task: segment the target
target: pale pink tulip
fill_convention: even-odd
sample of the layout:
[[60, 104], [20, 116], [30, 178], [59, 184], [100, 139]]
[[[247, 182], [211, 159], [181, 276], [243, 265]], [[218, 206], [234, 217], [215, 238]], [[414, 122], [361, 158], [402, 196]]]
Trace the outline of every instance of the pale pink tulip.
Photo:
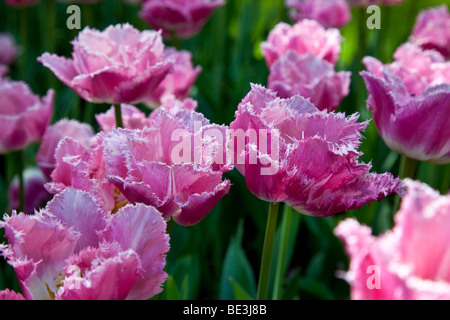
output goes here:
[[10, 33], [0, 33], [0, 65], [11, 65], [15, 60], [20, 53], [21, 50]]
[[333, 64], [334, 65], [338, 59], [341, 48], [340, 43], [342, 39], [339, 30], [334, 28], [326, 29], [316, 21], [306, 19], [296, 23], [292, 26], [283, 22], [278, 23], [270, 32], [266, 41], [261, 44], [261, 48], [267, 64], [269, 67], [279, 58], [285, 54], [290, 50], [293, 50], [300, 54], [310, 53]]
[[[111, 216], [101, 207], [89, 193], [73, 189], [67, 189], [56, 196], [45, 208], [32, 215], [14, 212], [9, 216], [5, 216], [0, 226], [4, 228], [8, 244], [0, 247], [2, 254], [15, 269], [22, 293], [26, 299], [45, 300], [51, 299], [64, 300], [105, 300], [128, 299], [148, 299], [162, 291], [161, 286], [167, 276], [163, 269], [165, 265], [165, 256], [169, 248], [169, 238], [165, 231], [167, 225], [155, 208], [141, 204], [135, 206], [129, 205], [121, 209], [115, 214]], [[4, 296], [13, 297], [11, 293], [5, 292]]]
[[[136, 107], [132, 105], [122, 104], [121, 106], [121, 110], [123, 125], [124, 128], [133, 129], [141, 129], [147, 124], [148, 120], [146, 114]], [[107, 112], [100, 114], [95, 115], [96, 120], [99, 125], [101, 130], [106, 132], [117, 128], [115, 113], [113, 105]]]
[[402, 201], [400, 209], [394, 216], [395, 224], [393, 228], [378, 236], [373, 236], [370, 228], [360, 224], [355, 218], [347, 219], [339, 223], [334, 233], [344, 241], [350, 260], [349, 270], [345, 274], [345, 278], [351, 285], [351, 298], [355, 300], [425, 300], [450, 299], [450, 248], [448, 244], [450, 240], [450, 234], [448, 230], [450, 223], [450, 195], [442, 196], [427, 185], [417, 181], [406, 179], [407, 192]]

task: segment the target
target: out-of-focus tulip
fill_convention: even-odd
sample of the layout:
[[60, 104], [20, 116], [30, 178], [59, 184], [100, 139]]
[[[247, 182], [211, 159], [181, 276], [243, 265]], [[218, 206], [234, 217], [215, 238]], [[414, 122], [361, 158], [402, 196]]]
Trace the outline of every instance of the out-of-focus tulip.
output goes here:
[[35, 5], [41, 1], [39, 0], [5, 0], [5, 3], [12, 7], [19, 8], [31, 6]]
[[338, 28], [347, 24], [351, 18], [351, 13], [350, 8], [346, 0], [286, 0], [286, 5], [290, 10], [290, 16], [292, 20], [297, 21], [308, 19], [317, 21], [326, 28]]
[[11, 34], [7, 33], [0, 33], [0, 65], [8, 65], [12, 64], [20, 53], [20, 48], [19, 48]]
[[[133, 105], [123, 104], [122, 103], [121, 107], [123, 127], [129, 129], [142, 129], [147, 124], [148, 120], [146, 114]], [[101, 131], [107, 132], [117, 128], [115, 113], [114, 107], [111, 107], [107, 112], [100, 114], [95, 115], [96, 120], [100, 127]]]
[[342, 38], [338, 29], [333, 28], [326, 29], [316, 21], [304, 19], [291, 26], [283, 22], [278, 23], [270, 32], [266, 41], [261, 44], [261, 48], [267, 64], [269, 67], [279, 58], [289, 51], [293, 50], [300, 54], [310, 53], [331, 63], [334, 65], [338, 59], [341, 48], [340, 43]]
[[271, 67], [268, 82], [268, 88], [276, 92], [279, 97], [284, 98], [288, 98], [297, 94], [309, 99], [319, 110], [325, 110], [332, 111], [336, 110], [343, 98], [348, 95], [350, 82], [351, 72], [335, 72], [333, 65], [326, 61], [309, 54], [299, 55], [297, 52], [290, 50], [276, 61]]
[[347, 219], [339, 223], [334, 233], [344, 241], [347, 253], [350, 257], [350, 266], [344, 277], [351, 284], [351, 298], [355, 300], [422, 300], [450, 299], [450, 248], [448, 244], [450, 240], [450, 195], [442, 196], [427, 185], [410, 179], [406, 179], [407, 192], [402, 201], [400, 209], [394, 216], [395, 226], [380, 236], [373, 236], [370, 228], [360, 224], [355, 218]]
[[139, 16], [156, 30], [162, 30], [165, 37], [170, 37], [174, 35], [180, 38], [188, 38], [193, 36], [201, 30], [213, 12], [216, 8], [225, 4], [225, 0], [148, 0], [143, 3], [142, 8]]
[[116, 104], [126, 103], [133, 104], [142, 102], [145, 96], [157, 87], [167, 74], [172, 66], [171, 62], [165, 60], [164, 53], [164, 46], [160, 32], [146, 30], [141, 32], [128, 24], [107, 27], [104, 31], [87, 28], [83, 29], [72, 43], [73, 47], [72, 59], [63, 58], [53, 54], [45, 53], [37, 59], [51, 70], [59, 79], [72, 89], [84, 99], [90, 102]]
[[358, 114], [346, 118], [344, 114], [318, 110], [314, 105], [301, 96], [295, 96], [288, 99], [281, 99], [272, 91], [260, 86], [253, 85], [250, 92], [239, 105], [234, 119], [229, 128], [234, 131], [230, 141], [232, 147], [238, 157], [233, 164], [244, 175], [248, 189], [260, 199], [273, 203], [283, 202], [304, 214], [315, 216], [327, 216], [353, 209], [358, 209], [366, 203], [376, 200], [380, 200], [389, 194], [403, 192], [401, 181], [393, 178], [390, 173], [379, 174], [370, 172], [371, 165], [358, 162], [358, 157], [362, 154], [356, 150], [360, 144], [361, 132], [367, 126], [367, 122], [358, 123]]
[[23, 149], [32, 143], [40, 141], [51, 120], [53, 105], [54, 91], [50, 89], [42, 99], [33, 93], [27, 84], [23, 82], [11, 81], [4, 79], [0, 79], [0, 123], [2, 123], [2, 128], [0, 131], [0, 154]]

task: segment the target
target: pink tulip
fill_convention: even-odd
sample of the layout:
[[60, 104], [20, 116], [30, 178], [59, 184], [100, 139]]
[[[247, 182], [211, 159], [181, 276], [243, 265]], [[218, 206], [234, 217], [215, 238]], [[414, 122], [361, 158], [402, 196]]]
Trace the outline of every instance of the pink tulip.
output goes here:
[[149, 94], [145, 99], [144, 103], [150, 107], [155, 108], [161, 105], [162, 98], [169, 95], [173, 95], [177, 99], [182, 100], [187, 97], [192, 86], [195, 82], [202, 69], [199, 66], [194, 68], [192, 61], [192, 54], [188, 51], [178, 51], [172, 48], [167, 48], [165, 51], [165, 59], [171, 61], [173, 65], [173, 69], [169, 73], [154, 91], [149, 92]]
[[366, 7], [370, 6], [371, 5], [391, 5], [398, 4], [402, 2], [404, 2], [404, 0], [347, 0], [347, 1], [351, 6]]
[[[121, 109], [123, 125], [124, 128], [133, 129], [142, 129], [147, 124], [148, 120], [146, 114], [136, 107], [132, 105], [122, 104]], [[114, 107], [112, 106], [107, 112], [100, 114], [95, 115], [96, 120], [99, 125], [101, 130], [106, 132], [111, 131], [117, 127]]]
[[281, 57], [271, 66], [268, 81], [268, 88], [276, 92], [279, 97], [283, 98], [287, 98], [298, 94], [309, 99], [319, 110], [325, 110], [332, 111], [336, 110], [343, 98], [348, 95], [350, 82], [351, 72], [335, 72], [333, 65], [326, 61], [309, 54], [300, 55], [296, 52], [291, 50]]
[[0, 64], [0, 79], [7, 74], [9, 70], [8, 66]]
[[51, 176], [51, 173], [55, 167], [56, 161], [54, 155], [59, 142], [65, 137], [71, 137], [79, 141], [83, 144], [88, 144], [90, 139], [95, 135], [92, 127], [89, 124], [81, 123], [75, 120], [62, 119], [57, 122], [49, 126], [46, 130], [36, 156], [36, 161], [37, 165], [49, 180]]
[[409, 39], [409, 41], [425, 49], [433, 49], [439, 51], [445, 58], [450, 59], [450, 14], [445, 4], [438, 7], [428, 9], [419, 13], [414, 26], [412, 34]]
[[344, 0], [286, 0], [286, 6], [290, 8], [290, 16], [292, 20], [297, 21], [305, 19], [315, 20], [325, 27], [328, 28], [339, 28], [347, 24], [351, 18], [351, 12], [348, 3]]
[[[24, 184], [25, 201], [24, 208], [24, 212], [29, 213], [33, 213], [35, 209], [39, 208], [48, 201], [50, 200], [50, 194], [46, 190], [44, 186], [47, 181], [46, 177], [43, 174], [37, 167], [31, 167], [24, 170], [23, 174]], [[9, 187], [8, 193], [9, 205], [9, 209], [17, 208], [19, 203], [19, 180], [17, 176], [15, 176], [12, 181]]]
[[26, 300], [21, 293], [17, 293], [8, 289], [7, 289], [5, 290], [0, 291], [0, 300]]
[[125, 103], [133, 104], [142, 102], [146, 95], [157, 87], [167, 74], [172, 66], [170, 62], [164, 59], [164, 46], [160, 32], [151, 31], [139, 31], [128, 24], [123, 24], [109, 27], [101, 32], [87, 27], [81, 31], [76, 39], [72, 42], [73, 46], [72, 60], [46, 53], [37, 59], [55, 73], [57, 77], [85, 100], [96, 103], [118, 104]]
[[350, 257], [350, 267], [344, 278], [351, 284], [351, 298], [355, 300], [422, 300], [450, 299], [450, 267], [449, 263], [450, 251], [448, 244], [450, 240], [450, 234], [448, 230], [450, 223], [450, 195], [442, 196], [427, 185], [410, 179], [406, 179], [407, 192], [402, 201], [400, 209], [394, 216], [395, 226], [390, 230], [379, 236], [373, 236], [370, 228], [360, 224], [354, 219], [347, 219], [338, 224], [335, 234], [344, 241], [347, 253]]
[[438, 163], [450, 163], [450, 120], [448, 116], [450, 112], [450, 98], [449, 63], [444, 63], [441, 56], [436, 52], [430, 51], [419, 54], [421, 50], [412, 45], [408, 45], [400, 50], [402, 58], [390, 65], [384, 66], [372, 58], [365, 58], [365, 63], [369, 72], [362, 72], [369, 94], [367, 105], [371, 112], [380, 135], [386, 144], [392, 149], [413, 159]]
[[388, 173], [382, 174], [370, 173], [371, 166], [357, 161], [361, 153], [356, 150], [360, 146], [361, 131], [367, 126], [367, 122], [358, 123], [358, 114], [346, 118], [344, 114], [319, 110], [307, 100], [299, 95], [286, 99], [281, 99], [272, 91], [260, 86], [252, 85], [252, 89], [239, 105], [234, 120], [230, 125], [230, 129], [234, 130], [234, 135], [231, 139], [232, 147], [238, 157], [233, 164], [244, 175], [248, 189], [260, 199], [271, 202], [284, 202], [299, 212], [314, 216], [328, 216], [351, 209], [356, 209], [373, 200], [379, 200], [394, 192], [402, 194], [401, 182]]
[[19, 8], [35, 5], [35, 4], [39, 3], [39, 0], [5, 0], [5, 3], [12, 7]]
[[283, 22], [278, 23], [270, 32], [266, 41], [261, 44], [261, 48], [267, 64], [269, 67], [279, 58], [290, 50], [293, 50], [300, 54], [310, 53], [333, 64], [334, 65], [338, 59], [341, 48], [340, 43], [342, 38], [338, 29], [326, 29], [316, 21], [304, 19], [298, 22], [292, 26]]
[[[222, 174], [232, 168], [225, 163], [224, 156], [224, 141], [218, 139], [226, 137], [225, 127], [211, 124], [202, 114], [187, 110], [183, 110], [173, 114], [168, 112], [163, 108], [159, 108], [152, 113], [150, 125], [142, 130], [117, 129], [107, 134], [104, 140], [104, 155], [107, 177], [131, 203], [143, 203], [156, 207], [167, 221], [171, 218], [180, 225], [192, 225], [198, 223], [230, 189], [230, 180], [222, 180]], [[219, 134], [219, 138], [207, 135], [207, 133]]]
[[193, 36], [201, 30], [213, 12], [216, 8], [225, 4], [225, 0], [148, 0], [143, 3], [142, 8], [139, 16], [156, 30], [162, 29], [164, 37], [171, 37], [173, 34], [180, 38], [188, 38]]
[[20, 53], [20, 49], [17, 45], [13, 37], [8, 33], [0, 33], [0, 65], [8, 65], [12, 64]]
[[[165, 255], [169, 249], [169, 238], [165, 231], [167, 225], [155, 208], [139, 204], [134, 206], [129, 205], [121, 209], [114, 215], [108, 215], [89, 193], [73, 189], [67, 189], [55, 197], [46, 207], [33, 215], [13, 212], [11, 216], [6, 216], [0, 224], [5, 230], [8, 246], [1, 245], [2, 254], [15, 269], [23, 296], [27, 299], [87, 300], [148, 299], [162, 291], [161, 286], [167, 276], [163, 269], [165, 265]], [[11, 293], [2, 294], [11, 297]]]
[[2, 123], [2, 128], [0, 131], [0, 154], [23, 149], [32, 143], [40, 141], [51, 119], [53, 107], [54, 90], [49, 90], [46, 96], [42, 99], [33, 93], [26, 83], [21, 82], [11, 81], [4, 79], [0, 79], [0, 123]]
[[[191, 98], [185, 98], [184, 100], [180, 100], [176, 99], [173, 95], [167, 95], [169, 96], [164, 96], [162, 99], [161, 106], [159, 106], [169, 113], [172, 114], [176, 115], [179, 111], [184, 110], [190, 110], [194, 111], [196, 110], [198, 106], [198, 102], [195, 100]], [[159, 117], [159, 112], [152, 112], [149, 116], [150, 120], [155, 117]]]

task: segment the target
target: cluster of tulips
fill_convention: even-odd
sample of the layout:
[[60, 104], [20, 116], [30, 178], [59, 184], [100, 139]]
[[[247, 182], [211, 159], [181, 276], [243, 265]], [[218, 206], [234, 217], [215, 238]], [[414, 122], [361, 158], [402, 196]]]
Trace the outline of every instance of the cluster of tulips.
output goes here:
[[[0, 299], [149, 299], [163, 292], [167, 274], [165, 270], [172, 223], [188, 227], [199, 223], [234, 186], [224, 174], [235, 169], [244, 177], [248, 190], [269, 206], [257, 295], [257, 299], [266, 299], [279, 203], [298, 213], [321, 218], [348, 211], [393, 194], [402, 198], [393, 229], [378, 237], [354, 218], [344, 219], [334, 231], [345, 244], [351, 263], [344, 277], [350, 283], [352, 299], [450, 299], [450, 195], [444, 195], [412, 177], [373, 172], [371, 164], [360, 161], [362, 135], [369, 121], [361, 121], [358, 113], [347, 115], [336, 110], [349, 93], [351, 71], [336, 71], [342, 40], [339, 28], [350, 20], [350, 6], [367, 6], [375, 1], [287, 0], [294, 24], [279, 22], [260, 45], [269, 73], [267, 85], [253, 84], [236, 109], [234, 120], [228, 125], [213, 123], [197, 110], [198, 102], [189, 96], [190, 90], [203, 68], [193, 64], [191, 52], [167, 46], [164, 40], [193, 37], [201, 29], [217, 7], [227, 5], [223, 0], [148, 0], [136, 3], [141, 6], [140, 17], [152, 27], [142, 31], [127, 23], [112, 25], [103, 30], [85, 27], [72, 42], [72, 57], [64, 57], [46, 51], [36, 60], [86, 102], [112, 105], [107, 112], [94, 115], [100, 129], [97, 133], [91, 125], [72, 119], [58, 119], [51, 124], [55, 91], [50, 88], [44, 98], [34, 94], [25, 82], [8, 79], [8, 68], [20, 51], [9, 34], [0, 36], [0, 153], [18, 152], [33, 143], [39, 143], [34, 170], [24, 170], [10, 188], [10, 211], [0, 221], [6, 240], [0, 247], [1, 254], [15, 270], [22, 291], [2, 290]], [[450, 162], [450, 16], [445, 5], [420, 12], [410, 38], [396, 50], [391, 63], [387, 64], [367, 55], [363, 60], [366, 71], [361, 72], [369, 95], [367, 105], [380, 136], [388, 147], [404, 156], [407, 167], [411, 169], [417, 161], [445, 164]], [[373, 264], [381, 269], [381, 288], [374, 289], [367, 287], [367, 268]], [[4, 1], [13, 6], [31, 6], [39, 1]], [[153, 110], [148, 114], [136, 106], [145, 105]], [[376, 1], [376, 4], [392, 4], [402, 1]]]

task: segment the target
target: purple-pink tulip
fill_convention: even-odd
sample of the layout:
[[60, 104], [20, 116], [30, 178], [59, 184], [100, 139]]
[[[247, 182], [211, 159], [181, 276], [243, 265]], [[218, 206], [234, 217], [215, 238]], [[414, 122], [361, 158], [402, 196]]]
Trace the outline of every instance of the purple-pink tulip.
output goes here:
[[[35, 209], [39, 208], [51, 199], [50, 194], [46, 190], [44, 186], [48, 180], [44, 175], [39, 168], [33, 167], [26, 168], [23, 173], [25, 202], [23, 211], [26, 213], [33, 213]], [[16, 175], [11, 182], [8, 190], [9, 210], [17, 208], [19, 203], [19, 180]]]
[[[230, 187], [230, 180], [222, 180], [223, 173], [231, 168], [224, 160], [225, 127], [212, 124], [201, 114], [193, 111], [182, 110], [174, 114], [167, 111], [162, 107], [152, 112], [151, 123], [142, 130], [116, 129], [106, 135], [103, 141], [106, 172], [107, 177], [131, 203], [144, 203], [156, 207], [163, 215], [166, 220], [173, 218], [176, 223], [183, 225], [193, 225], [202, 220], [206, 215], [228, 191]], [[216, 138], [217, 133], [220, 137]]]
[[334, 28], [326, 29], [316, 21], [304, 19], [291, 26], [283, 22], [278, 23], [270, 32], [266, 40], [260, 45], [267, 64], [270, 67], [278, 59], [289, 51], [293, 50], [300, 54], [310, 53], [333, 64], [334, 65], [338, 59], [341, 48], [340, 43], [342, 39], [339, 30]]
[[142, 102], [147, 95], [158, 86], [170, 70], [172, 66], [171, 62], [166, 60], [164, 54], [164, 46], [160, 32], [146, 30], [141, 32], [128, 24], [109, 26], [103, 31], [87, 28], [83, 29], [72, 43], [73, 47], [72, 60], [52, 54], [45, 53], [37, 60], [47, 67], [64, 83], [71, 88], [84, 99], [90, 102], [116, 104], [126, 103], [133, 104]]
[[362, 72], [369, 94], [367, 105], [372, 114], [379, 133], [386, 144], [392, 149], [413, 159], [438, 163], [450, 163], [450, 119], [448, 115], [450, 111], [450, 63], [444, 62], [442, 57], [437, 51], [423, 51], [411, 43], [401, 47], [396, 53], [397, 60], [389, 65], [384, 65], [373, 58], [365, 58], [364, 61], [369, 72]]
[[31, 6], [36, 4], [40, 2], [40, 0], [5, 0], [5, 3], [12, 7], [19, 8], [21, 8]]
[[14, 39], [11, 34], [7, 33], [0, 33], [0, 65], [8, 65], [12, 64], [20, 53], [21, 50], [17, 45]]
[[417, 18], [411, 35], [409, 41], [425, 49], [433, 49], [439, 51], [445, 58], [450, 59], [450, 14], [446, 5], [432, 8], [420, 12]]
[[404, 1], [405, 0], [347, 0], [348, 3], [352, 6], [363, 7], [367, 7], [371, 5], [393, 5], [398, 4]]
[[268, 81], [268, 88], [276, 92], [279, 97], [286, 98], [297, 95], [307, 98], [320, 110], [325, 110], [332, 111], [336, 110], [343, 98], [348, 95], [349, 91], [351, 72], [336, 72], [333, 65], [325, 60], [316, 57], [312, 54], [299, 55], [296, 51], [291, 50], [281, 57], [271, 66]]
[[90, 140], [94, 137], [94, 132], [92, 127], [88, 124], [79, 122], [75, 120], [61, 119], [47, 128], [44, 135], [43, 135], [41, 143], [36, 155], [36, 164], [50, 181], [51, 174], [56, 164], [55, 156], [54, 155], [60, 141], [65, 137], [71, 137], [79, 141], [83, 144], [88, 144]]
[[335, 234], [344, 241], [347, 253], [350, 257], [350, 266], [344, 277], [351, 284], [351, 298], [355, 300], [423, 300], [450, 299], [450, 248], [448, 244], [450, 240], [450, 195], [443, 196], [424, 183], [406, 179], [407, 192], [402, 201], [400, 209], [394, 216], [395, 226], [390, 230], [379, 236], [373, 236], [370, 228], [360, 224], [355, 218], [347, 219], [338, 224]]
[[40, 141], [51, 120], [53, 105], [54, 92], [51, 88], [42, 99], [33, 93], [27, 84], [23, 82], [14, 81], [10, 81], [6, 79], [0, 79], [0, 123], [2, 123], [2, 128], [0, 131], [0, 154], [23, 149], [33, 143]]
[[146, 0], [143, 4], [139, 16], [156, 30], [162, 30], [165, 37], [175, 36], [181, 38], [188, 38], [193, 36], [201, 30], [216, 8], [225, 4], [225, 0]]
[[[252, 85], [252, 89], [239, 105], [234, 120], [230, 125], [230, 129], [234, 130], [234, 136], [230, 140], [238, 158], [234, 160], [236, 168], [244, 175], [247, 186], [254, 195], [263, 200], [275, 203], [284, 202], [299, 212], [314, 216], [327, 216], [353, 209], [357, 209], [369, 202], [381, 199], [391, 193], [403, 193], [401, 181], [394, 179], [390, 173], [378, 174], [369, 172], [372, 166], [357, 161], [361, 153], [356, 150], [360, 144], [361, 132], [367, 126], [367, 122], [358, 123], [358, 114], [347, 117], [342, 113], [320, 111], [306, 99], [300, 96], [295, 96], [288, 99], [281, 99], [272, 91], [260, 86]], [[236, 141], [240, 137], [242, 142]]]
[[149, 92], [149, 95], [145, 98], [144, 103], [148, 106], [154, 108], [160, 106], [164, 97], [170, 95], [174, 96], [176, 99], [181, 100], [185, 99], [189, 94], [191, 88], [202, 69], [200, 66], [194, 67], [192, 61], [192, 54], [188, 51], [178, 51], [172, 48], [167, 48], [165, 51], [165, 59], [172, 61], [173, 68], [155, 90]]
[[[115, 215], [109, 215], [95, 200], [89, 193], [73, 189], [67, 189], [53, 198], [45, 208], [30, 215], [14, 212], [9, 216], [5, 216], [0, 225], [4, 229], [8, 245], [1, 245], [0, 250], [10, 265], [14, 266], [24, 299], [33, 300], [89, 300], [148, 299], [162, 291], [161, 286], [168, 275], [163, 271], [165, 264], [165, 255], [169, 249], [169, 238], [166, 232], [166, 224], [161, 215], [155, 208], [141, 204], [124, 206]], [[13, 298], [14, 294], [8, 291], [1, 294], [6, 298]]]
[[351, 18], [351, 13], [350, 8], [346, 0], [286, 0], [286, 5], [290, 10], [290, 16], [292, 20], [297, 21], [308, 19], [317, 21], [326, 28], [339, 28], [347, 24]]

